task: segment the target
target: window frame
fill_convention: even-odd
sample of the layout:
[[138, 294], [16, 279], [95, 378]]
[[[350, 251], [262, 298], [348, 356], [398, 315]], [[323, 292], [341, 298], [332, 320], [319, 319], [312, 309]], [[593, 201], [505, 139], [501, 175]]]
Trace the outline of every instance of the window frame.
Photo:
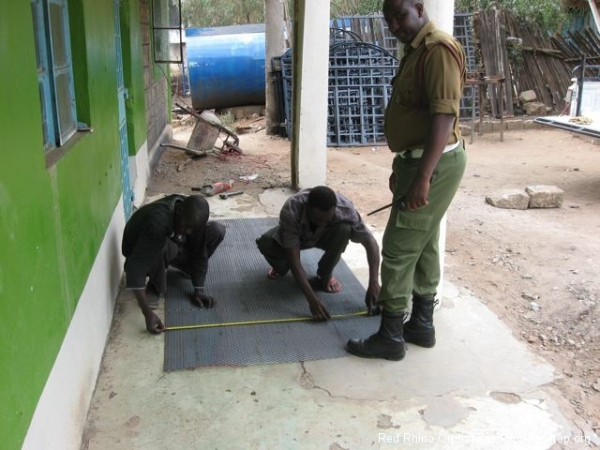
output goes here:
[[36, 50], [37, 74], [40, 91], [40, 105], [42, 114], [44, 147], [46, 154], [59, 147], [63, 147], [78, 131], [77, 110], [74, 83], [73, 63], [69, 22], [68, 0], [31, 0]]
[[[181, 0], [152, 0], [152, 37], [153, 59], [155, 63], [166, 63], [183, 64], [183, 39], [181, 5]], [[163, 41], [166, 37], [167, 54], [171, 54], [170, 49], [172, 32], [178, 34], [179, 38], [179, 46], [178, 59], [162, 57], [161, 51], [163, 50]], [[170, 9], [171, 5], [178, 7], [177, 15], [175, 23], [171, 23], [173, 18]], [[178, 42], [174, 39], [173, 43]]]

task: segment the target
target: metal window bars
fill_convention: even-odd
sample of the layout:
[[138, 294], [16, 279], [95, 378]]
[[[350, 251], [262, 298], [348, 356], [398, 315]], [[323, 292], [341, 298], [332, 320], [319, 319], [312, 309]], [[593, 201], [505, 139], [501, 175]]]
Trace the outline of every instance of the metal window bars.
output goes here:
[[[385, 143], [384, 128], [384, 115], [386, 106], [391, 94], [391, 83], [398, 65], [399, 44], [389, 31], [381, 14], [371, 16], [357, 16], [333, 19], [330, 34], [329, 80], [327, 141], [329, 146], [355, 146]], [[282, 135], [286, 134], [291, 138], [292, 108], [292, 50], [290, 49], [280, 57], [272, 59], [273, 68], [272, 77], [276, 85], [275, 90], [279, 99]], [[473, 43], [473, 26], [471, 14], [455, 14], [455, 36], [465, 49], [468, 73], [477, 71], [477, 60]], [[479, 114], [479, 104], [478, 86], [465, 86], [460, 107], [460, 118], [471, 119], [475, 107], [475, 115]]]

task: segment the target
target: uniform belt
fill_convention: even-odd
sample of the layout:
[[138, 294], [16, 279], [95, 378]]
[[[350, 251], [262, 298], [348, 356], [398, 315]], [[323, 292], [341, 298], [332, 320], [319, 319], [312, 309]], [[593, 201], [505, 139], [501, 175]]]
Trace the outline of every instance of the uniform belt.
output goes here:
[[[421, 158], [425, 150], [421, 148], [415, 148], [413, 149], [409, 149], [399, 152], [398, 151], [398, 156], [407, 159], [414, 159]], [[444, 149], [442, 153], [446, 153], [456, 149], [460, 145], [460, 141], [456, 143], [447, 145]]]

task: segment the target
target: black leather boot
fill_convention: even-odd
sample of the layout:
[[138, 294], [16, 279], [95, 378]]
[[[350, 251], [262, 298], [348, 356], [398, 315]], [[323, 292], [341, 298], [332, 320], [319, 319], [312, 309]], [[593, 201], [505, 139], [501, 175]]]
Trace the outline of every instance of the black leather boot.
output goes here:
[[437, 303], [434, 294], [421, 296], [414, 294], [413, 299], [412, 312], [409, 321], [404, 324], [404, 329], [403, 334], [405, 341], [422, 347], [429, 348], [434, 347], [436, 343], [435, 330], [433, 323], [433, 314], [434, 308]]
[[405, 313], [395, 314], [383, 310], [380, 328], [378, 332], [366, 339], [360, 340], [353, 339], [348, 342], [346, 349], [349, 353], [365, 358], [380, 358], [395, 361], [403, 359], [406, 351], [403, 336], [403, 323], [406, 315]]

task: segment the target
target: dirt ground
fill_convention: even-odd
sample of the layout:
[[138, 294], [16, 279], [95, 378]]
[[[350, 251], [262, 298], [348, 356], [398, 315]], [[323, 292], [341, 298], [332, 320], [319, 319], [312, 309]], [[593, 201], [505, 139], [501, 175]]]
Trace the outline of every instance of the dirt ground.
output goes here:
[[[501, 318], [512, 330], [515, 336], [554, 366], [561, 377], [547, 389], [558, 389], [571, 404], [563, 405], [566, 413], [580, 428], [600, 434], [600, 331], [598, 321], [600, 310], [600, 147], [588, 138], [575, 136], [565, 131], [548, 129], [506, 132], [501, 143], [498, 134], [476, 136], [473, 144], [467, 146], [469, 161], [460, 189], [449, 211], [446, 251], [446, 277], [456, 285], [467, 288]], [[240, 189], [257, 197], [267, 188], [291, 186], [289, 140], [268, 136], [263, 131], [240, 135], [240, 146], [244, 152], [243, 156], [210, 154], [206, 157], [192, 159], [179, 150], [166, 150], [154, 172], [148, 195], [170, 192], [191, 193], [190, 188], [224, 180], [235, 179], [234, 191]], [[327, 184], [352, 199], [363, 216], [373, 209], [390, 201], [387, 183], [393, 156], [385, 145], [354, 148], [332, 148], [328, 150]], [[517, 210], [496, 209], [485, 202], [485, 196], [503, 189], [522, 189], [530, 185], [554, 185], [565, 191], [562, 208]], [[180, 145], [186, 145], [191, 129], [188, 124], [174, 128], [174, 140]], [[385, 212], [370, 217], [365, 221], [376, 231], [383, 231], [388, 216]], [[260, 129], [260, 120], [240, 124]], [[240, 177], [258, 175], [254, 181], [243, 181]]]

